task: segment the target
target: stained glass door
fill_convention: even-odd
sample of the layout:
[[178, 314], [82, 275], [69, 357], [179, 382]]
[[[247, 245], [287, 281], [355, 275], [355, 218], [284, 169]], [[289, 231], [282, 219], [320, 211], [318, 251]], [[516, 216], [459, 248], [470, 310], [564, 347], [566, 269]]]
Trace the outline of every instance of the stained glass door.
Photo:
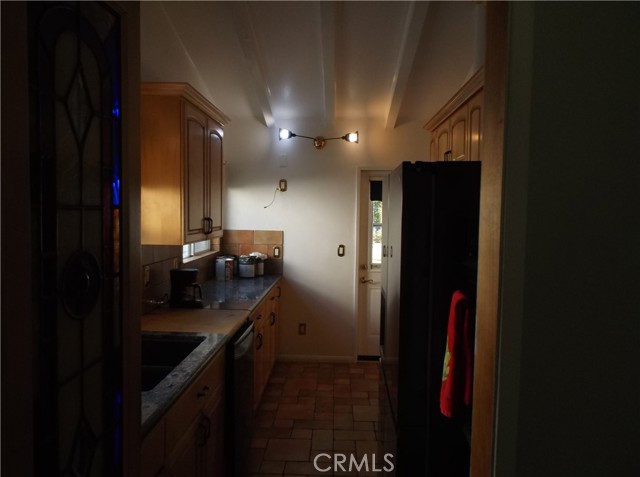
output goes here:
[[105, 4], [96, 2], [29, 2], [30, 63], [31, 175], [33, 239], [34, 277], [33, 301], [36, 336], [36, 474], [42, 476], [116, 476], [121, 474], [121, 322], [119, 229], [120, 203], [120, 25], [118, 15]]

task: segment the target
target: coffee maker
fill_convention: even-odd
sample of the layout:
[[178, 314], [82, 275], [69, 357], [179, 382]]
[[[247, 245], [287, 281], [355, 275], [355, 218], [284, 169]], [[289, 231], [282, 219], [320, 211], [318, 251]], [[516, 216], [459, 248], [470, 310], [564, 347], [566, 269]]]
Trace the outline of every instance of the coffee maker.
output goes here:
[[170, 306], [182, 308], [203, 308], [202, 295], [201, 287], [197, 282], [198, 268], [184, 268], [182, 269], [174, 269], [170, 270], [171, 285]]

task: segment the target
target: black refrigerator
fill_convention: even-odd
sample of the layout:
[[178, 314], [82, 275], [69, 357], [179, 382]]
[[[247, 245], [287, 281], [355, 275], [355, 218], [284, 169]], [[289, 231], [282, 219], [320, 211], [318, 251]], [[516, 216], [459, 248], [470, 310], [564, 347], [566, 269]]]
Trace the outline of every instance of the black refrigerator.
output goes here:
[[471, 407], [453, 420], [440, 412], [440, 398], [450, 305], [454, 290], [464, 290], [472, 306], [475, 302], [477, 267], [480, 181], [481, 162], [462, 162], [404, 162], [391, 173], [387, 195], [383, 199], [386, 213], [387, 235], [383, 248], [383, 260], [381, 314], [381, 359], [382, 377], [381, 395], [384, 420], [382, 430], [385, 451], [394, 455], [394, 475], [399, 476], [460, 477], [469, 475]]

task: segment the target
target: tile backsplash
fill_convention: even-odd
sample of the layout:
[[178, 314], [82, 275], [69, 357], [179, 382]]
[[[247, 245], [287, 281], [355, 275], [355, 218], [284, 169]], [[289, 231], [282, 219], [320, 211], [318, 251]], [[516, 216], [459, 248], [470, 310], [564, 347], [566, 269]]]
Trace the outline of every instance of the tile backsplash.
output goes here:
[[[247, 230], [225, 230], [221, 245], [221, 250], [223, 254], [230, 255], [246, 255], [252, 252], [258, 252], [266, 254], [268, 258], [264, 265], [266, 274], [282, 274], [283, 270], [283, 231]], [[275, 256], [276, 247], [279, 252], [279, 256]]]
[[[141, 245], [142, 271], [141, 277], [142, 283], [143, 313], [150, 311], [156, 306], [148, 303], [152, 301], [161, 301], [166, 294], [168, 298], [170, 291], [170, 270], [177, 267], [182, 268], [199, 268], [198, 281], [203, 282], [215, 278], [215, 258], [219, 255], [244, 255], [253, 252], [261, 252], [268, 256], [264, 269], [266, 274], [283, 274], [283, 231], [247, 230], [225, 230], [222, 238], [213, 239], [212, 248], [216, 253], [182, 264], [182, 246], [150, 245]], [[280, 256], [276, 257], [274, 252], [276, 248]]]

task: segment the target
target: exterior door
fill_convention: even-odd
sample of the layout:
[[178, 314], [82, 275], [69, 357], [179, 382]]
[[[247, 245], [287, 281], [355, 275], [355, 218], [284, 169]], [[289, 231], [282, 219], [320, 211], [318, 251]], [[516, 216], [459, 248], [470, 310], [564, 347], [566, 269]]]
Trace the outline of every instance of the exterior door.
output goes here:
[[357, 280], [358, 307], [356, 347], [357, 357], [362, 358], [373, 358], [379, 356], [380, 334], [381, 279], [383, 252], [382, 248], [383, 220], [384, 213], [382, 202], [382, 195], [387, 183], [388, 171], [362, 171], [360, 180], [358, 237], [359, 245]]

